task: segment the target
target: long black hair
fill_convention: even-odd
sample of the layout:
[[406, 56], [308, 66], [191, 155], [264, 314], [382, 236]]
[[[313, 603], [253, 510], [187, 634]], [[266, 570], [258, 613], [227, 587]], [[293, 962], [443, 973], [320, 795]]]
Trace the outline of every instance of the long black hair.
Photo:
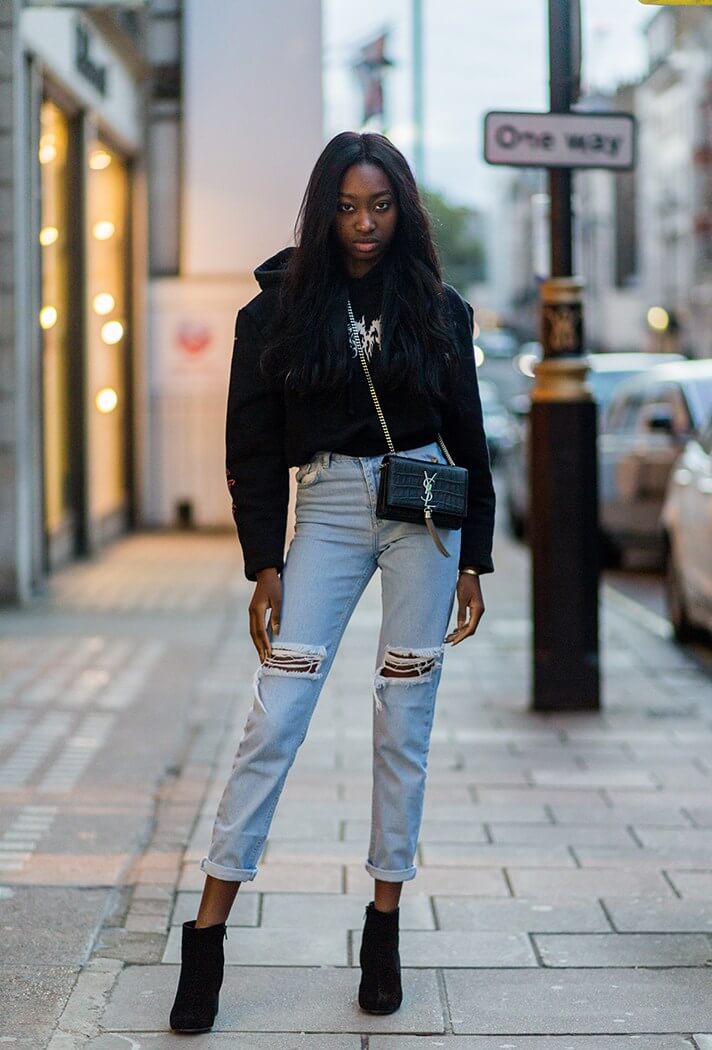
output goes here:
[[[384, 135], [344, 131], [327, 143], [313, 168], [299, 211], [294, 231], [296, 248], [291, 254], [280, 290], [279, 317], [262, 356], [261, 367], [271, 378], [283, 380], [291, 389], [304, 393], [334, 389], [344, 385], [350, 365], [351, 350], [347, 338], [345, 299], [346, 274], [334, 225], [342, 176], [352, 165], [365, 162], [381, 167], [390, 181], [398, 209], [395, 232], [383, 258], [383, 293], [379, 379], [389, 388], [404, 383], [411, 394], [441, 401], [446, 397], [453, 353], [446, 326], [446, 298], [438, 256], [433, 242], [430, 221], [406, 158]], [[335, 338], [330, 321], [340, 301], [343, 305], [343, 338]]]

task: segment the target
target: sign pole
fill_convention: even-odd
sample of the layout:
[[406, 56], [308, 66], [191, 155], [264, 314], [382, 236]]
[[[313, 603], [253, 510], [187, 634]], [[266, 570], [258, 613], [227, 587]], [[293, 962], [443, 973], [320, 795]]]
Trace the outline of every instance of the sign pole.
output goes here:
[[[551, 228], [551, 278], [540, 285], [542, 361], [536, 368], [530, 417], [530, 539], [532, 555], [532, 607], [534, 636], [532, 706], [537, 711], [594, 710], [600, 707], [598, 615], [599, 551], [597, 505], [596, 408], [585, 382], [582, 293], [583, 282], [573, 275], [572, 172], [570, 166], [549, 169]], [[551, 113], [567, 114], [576, 98], [578, 75], [578, 0], [549, 0], [550, 102]]]
[[422, 186], [425, 180], [424, 163], [424, 87], [423, 83], [424, 73], [423, 42], [423, 0], [413, 0], [412, 9], [412, 20], [413, 82], [412, 86], [413, 96], [413, 127], [414, 139], [413, 148], [414, 170], [417, 183]]

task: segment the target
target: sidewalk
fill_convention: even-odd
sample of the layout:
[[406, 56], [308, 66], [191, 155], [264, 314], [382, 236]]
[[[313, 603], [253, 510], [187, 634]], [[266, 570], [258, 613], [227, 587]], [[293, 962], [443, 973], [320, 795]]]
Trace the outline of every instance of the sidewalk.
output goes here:
[[[632, 619], [624, 603], [608, 602], [604, 614], [606, 697], [601, 715], [542, 716], [528, 713], [528, 571], [525, 553], [500, 535], [496, 552], [497, 573], [483, 582], [488, 610], [476, 639], [447, 650], [435, 724], [418, 875], [403, 891], [402, 928], [405, 1002], [396, 1014], [378, 1019], [359, 1012], [356, 1002], [359, 933], [371, 883], [363, 868], [369, 819], [371, 687], [380, 612], [378, 579], [374, 578], [352, 620], [282, 798], [258, 878], [240, 889], [226, 944], [228, 964], [216, 1030], [195, 1042], [207, 1050], [496, 1050], [712, 1049], [712, 679], [697, 662]], [[27, 612], [0, 612], [0, 932], [0, 1042], [53, 1050], [160, 1050], [180, 1044], [165, 1028], [177, 978], [180, 923], [195, 914], [212, 819], [249, 706], [256, 657], [247, 633], [248, 584], [234, 538], [147, 534], [122, 541], [97, 562], [58, 575], [50, 598]]]

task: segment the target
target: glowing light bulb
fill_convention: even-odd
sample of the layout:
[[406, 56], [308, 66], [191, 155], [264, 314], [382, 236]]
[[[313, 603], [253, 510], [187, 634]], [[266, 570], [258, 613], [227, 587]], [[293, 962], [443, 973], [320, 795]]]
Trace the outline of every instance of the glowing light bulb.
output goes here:
[[57, 228], [53, 226], [45, 226], [40, 230], [39, 239], [41, 246], [49, 246], [53, 244], [58, 240], [59, 232]]
[[118, 394], [113, 388], [107, 387], [102, 389], [96, 394], [95, 403], [98, 410], [103, 414], [107, 414], [113, 411], [116, 407], [118, 403]]
[[647, 313], [647, 320], [650, 327], [657, 331], [666, 331], [669, 325], [669, 314], [663, 307], [654, 306], [649, 309]]
[[93, 309], [97, 314], [102, 316], [110, 313], [115, 308], [115, 301], [113, 296], [110, 293], [105, 292], [96, 294], [93, 300]]
[[56, 323], [58, 319], [58, 313], [55, 307], [50, 305], [47, 305], [42, 308], [39, 315], [39, 319], [42, 329], [47, 330], [52, 328]]
[[111, 154], [106, 149], [96, 149], [91, 154], [89, 160], [89, 167], [93, 170], [104, 170], [111, 164], [112, 160]]
[[101, 339], [108, 345], [114, 345], [120, 341], [124, 333], [123, 325], [119, 321], [113, 320], [103, 324], [101, 328]]
[[96, 239], [102, 241], [110, 239], [115, 234], [115, 226], [110, 220], [102, 220], [94, 224], [92, 233]]
[[51, 162], [57, 157], [56, 138], [53, 133], [46, 133], [40, 137], [38, 153], [39, 160], [41, 164], [46, 164]]

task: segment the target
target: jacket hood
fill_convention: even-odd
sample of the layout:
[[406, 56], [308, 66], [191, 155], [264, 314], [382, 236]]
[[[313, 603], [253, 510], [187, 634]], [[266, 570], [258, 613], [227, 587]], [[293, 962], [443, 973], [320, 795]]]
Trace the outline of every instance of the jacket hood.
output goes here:
[[279, 285], [283, 279], [290, 257], [296, 249], [292, 246], [288, 246], [267, 259], [254, 270], [254, 276], [262, 290]]

